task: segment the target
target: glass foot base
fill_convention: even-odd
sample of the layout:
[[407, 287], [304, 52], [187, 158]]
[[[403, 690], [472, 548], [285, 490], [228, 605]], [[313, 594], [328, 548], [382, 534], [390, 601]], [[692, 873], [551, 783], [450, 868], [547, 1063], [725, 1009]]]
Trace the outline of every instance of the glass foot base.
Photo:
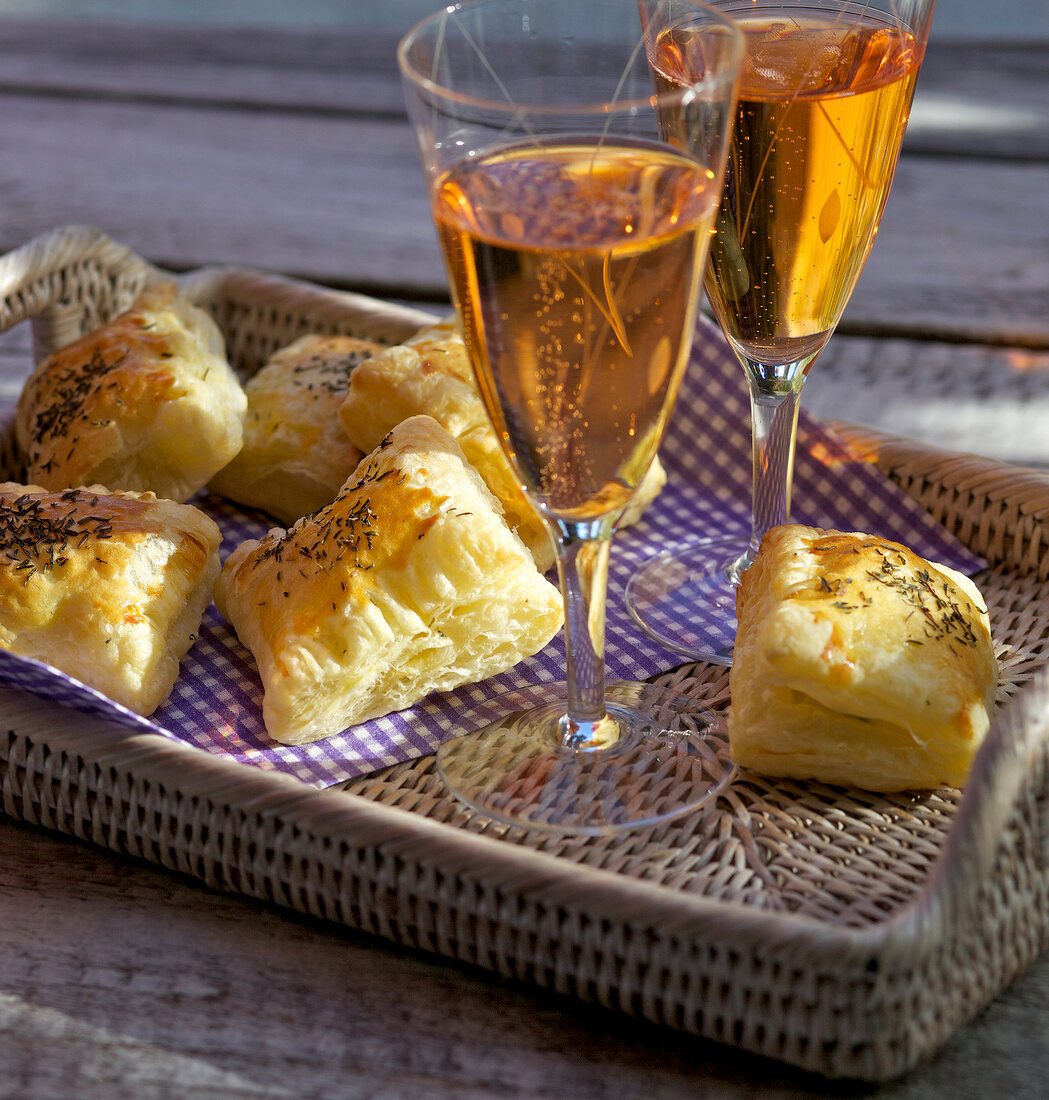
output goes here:
[[695, 543], [681, 551], [664, 553], [649, 560], [631, 577], [626, 589], [626, 604], [630, 614], [644, 631], [665, 647], [692, 660], [731, 666], [736, 632], [735, 602], [736, 582], [735, 567], [749, 550], [749, 539], [724, 537]]
[[596, 835], [657, 824], [697, 810], [726, 786], [736, 771], [728, 753], [727, 734], [715, 724], [716, 716], [692, 699], [647, 683], [611, 684], [606, 695], [610, 714], [619, 723], [620, 737], [605, 748], [573, 750], [561, 746], [557, 722], [565, 710], [563, 685], [527, 689], [495, 700], [507, 713], [485, 728], [441, 745], [436, 756], [439, 773], [453, 794], [477, 812], [506, 824], [570, 834]]

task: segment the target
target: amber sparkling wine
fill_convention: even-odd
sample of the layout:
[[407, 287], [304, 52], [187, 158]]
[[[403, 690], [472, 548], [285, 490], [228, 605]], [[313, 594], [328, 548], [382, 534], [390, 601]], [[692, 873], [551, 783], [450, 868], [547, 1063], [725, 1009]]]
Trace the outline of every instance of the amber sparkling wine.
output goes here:
[[[848, 301], [872, 245], [891, 185], [921, 59], [921, 51], [911, 33], [873, 12], [795, 11], [791, 18], [741, 19], [747, 45], [722, 203], [704, 288], [726, 334], [751, 360], [772, 365], [795, 362], [822, 347]], [[656, 47], [655, 68], [665, 81], [679, 85], [693, 79], [698, 53], [688, 42], [688, 30], [665, 32]]]
[[614, 142], [599, 145], [526, 143], [488, 153], [447, 172], [434, 190], [434, 214], [488, 410], [511, 450], [534, 498], [552, 518], [571, 524], [595, 519], [624, 508], [653, 458], [688, 355], [703, 264], [718, 196], [712, 171], [666, 147]]
[[[626, 586], [627, 605], [638, 623], [664, 645], [691, 659], [731, 664], [733, 658], [735, 590], [742, 573], [753, 563], [765, 532], [790, 520], [794, 457], [801, 394], [805, 378], [832, 335], [853, 292], [874, 241], [890, 190], [936, 0], [714, 0], [720, 11], [736, 19], [744, 44], [722, 196], [703, 285], [712, 309], [745, 374], [750, 396], [752, 444], [752, 508], [750, 533], [707, 536], [682, 549], [667, 550], [640, 566]], [[648, 59], [660, 91], [689, 89], [709, 64], [710, 39], [694, 35], [693, 15], [684, 6], [647, 41]], [[695, 131], [674, 104], [660, 117], [665, 136], [686, 148]], [[674, 611], [685, 602], [691, 611], [686, 617]]]

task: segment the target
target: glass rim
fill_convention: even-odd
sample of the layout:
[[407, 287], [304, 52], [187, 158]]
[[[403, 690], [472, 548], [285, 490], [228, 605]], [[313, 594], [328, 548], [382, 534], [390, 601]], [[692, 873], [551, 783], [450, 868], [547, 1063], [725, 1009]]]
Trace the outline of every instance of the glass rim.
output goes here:
[[936, 0], [910, 0], [906, 5], [907, 12], [917, 12], [922, 18], [915, 20], [906, 19], [895, 0], [878, 0], [873, 4], [864, 0], [712, 0], [712, 5], [732, 20], [748, 15], [760, 15], [775, 9], [821, 12], [832, 11], [859, 15], [870, 14], [884, 17], [886, 24], [915, 29], [915, 25], [929, 24]]
[[[569, 104], [522, 102], [478, 96], [456, 91], [422, 73], [408, 58], [409, 51], [426, 29], [463, 11], [506, 4], [515, 0], [457, 0], [423, 18], [404, 34], [398, 44], [396, 55], [401, 75], [421, 93], [459, 107], [492, 114], [540, 114], [548, 116], [605, 117], [655, 108], [663, 104], [688, 103], [699, 93], [727, 84], [731, 86], [735, 84], [745, 51], [744, 35], [737, 22], [718, 8], [701, 0], [686, 0], [689, 6], [710, 17], [731, 43], [735, 63], [726, 65], [712, 75], [674, 89], [644, 96], [613, 100], [608, 99]], [[645, 34], [641, 28], [637, 46], [643, 51]]]

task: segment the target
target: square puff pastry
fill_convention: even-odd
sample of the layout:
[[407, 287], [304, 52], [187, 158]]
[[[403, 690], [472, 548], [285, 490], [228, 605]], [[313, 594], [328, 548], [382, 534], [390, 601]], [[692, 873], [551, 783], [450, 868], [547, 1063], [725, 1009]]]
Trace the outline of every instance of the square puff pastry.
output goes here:
[[356, 469], [333, 502], [290, 528], [242, 544], [228, 557], [216, 586], [216, 605], [255, 657], [264, 689], [263, 714], [269, 736], [288, 745], [313, 741], [412, 704], [432, 692], [446, 690], [500, 673], [547, 644], [563, 622], [560, 592], [537, 571], [527, 549], [501, 518], [499, 507], [450, 435], [434, 419], [418, 416], [400, 423]]
[[209, 315], [177, 294], [174, 284], [162, 283], [146, 289], [126, 312], [41, 361], [25, 385], [17, 407], [16, 438], [25, 461], [26, 479], [54, 491], [98, 482], [113, 490], [150, 491], [169, 500], [186, 501], [235, 455], [241, 446], [246, 397], [225, 356], [223, 336]]
[[735, 762], [770, 775], [814, 779], [879, 791], [963, 786], [974, 755], [988, 730], [998, 677], [985, 602], [970, 579], [946, 567], [927, 562], [902, 545], [873, 536], [784, 525], [767, 532], [755, 563], [743, 573], [737, 593], [738, 628], [730, 684], [729, 736]]
[[[450, 320], [421, 331], [403, 345], [379, 353], [354, 371], [348, 394], [339, 414], [347, 434], [363, 451], [370, 451], [393, 426], [411, 415], [424, 414], [434, 417], [454, 436], [469, 461], [502, 504], [506, 519], [528, 546], [539, 569], [544, 572], [554, 564], [554, 549], [548, 528], [522, 490], [519, 481], [503, 451], [482, 400], [465, 344], [455, 321]], [[620, 528], [636, 521], [666, 483], [666, 473], [656, 457], [619, 524]]]
[[248, 404], [243, 448], [210, 482], [209, 488], [245, 506], [261, 509], [287, 525], [331, 502], [364, 454], [346, 437], [337, 413], [348, 391], [352, 370], [362, 361], [383, 348], [382, 344], [349, 336], [308, 334], [275, 353], [244, 388]]
[[204, 610], [210, 605], [219, 568], [220, 529], [195, 507], [157, 498], [152, 494], [108, 493], [101, 485], [52, 493], [40, 487], [0, 483], [0, 645], [12, 652], [48, 663], [145, 717], [168, 698], [178, 675], [180, 662], [195, 638]]

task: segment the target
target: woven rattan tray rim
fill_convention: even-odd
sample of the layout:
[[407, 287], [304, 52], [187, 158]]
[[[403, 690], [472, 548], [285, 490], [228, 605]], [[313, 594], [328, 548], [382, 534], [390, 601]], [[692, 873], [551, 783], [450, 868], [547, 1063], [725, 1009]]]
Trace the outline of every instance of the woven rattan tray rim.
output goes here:
[[[918, 896], [882, 922], [859, 929], [707, 899], [479, 835], [341, 791], [317, 792], [287, 777], [255, 771], [155, 736], [117, 733], [102, 720], [85, 721], [74, 730], [54, 727], [55, 710], [42, 701], [5, 688], [0, 695], [0, 720], [41, 750], [42, 790], [19, 785], [9, 766], [2, 775], [5, 812], [126, 851], [116, 834], [134, 821], [71, 821], [53, 792], [78, 784], [82, 769], [98, 768], [100, 785], [119, 794], [133, 781], [162, 791], [165, 813], [221, 823], [233, 811], [243, 816], [245, 839], [295, 836], [289, 858], [327, 859], [332, 845], [373, 849], [401, 865], [403, 890], [416, 890], [435, 873], [536, 902], [553, 911], [584, 907], [588, 916], [612, 929], [640, 929], [679, 943], [722, 943], [771, 957], [781, 954], [797, 963], [808, 958], [860, 976], [877, 957], [886, 971], [910, 968], [938, 948], [947, 929], [973, 908], [981, 882], [992, 873], [997, 840], [1033, 773], [1032, 759], [1045, 753], [1049, 682], [1041, 673], [997, 716], [934, 872]], [[972, 495], [1017, 513], [1023, 538], [1044, 549], [1049, 522], [1049, 476], [969, 455], [956, 455], [862, 429], [839, 426], [851, 442], [869, 447], [882, 468], [907, 487], [947, 485], [947, 497]], [[29, 286], [0, 323], [4, 327], [35, 314], [56, 295], [46, 276], [56, 263], [100, 256], [103, 266], [134, 284], [166, 276], [96, 231], [73, 228], [49, 234], [0, 262], [0, 291], [14, 278]], [[182, 277], [182, 284], [205, 296], [227, 283], [252, 284], [311, 309], [358, 310], [366, 320], [381, 304], [275, 276], [216, 267]], [[773, 1053], [821, 1071], [877, 1077], [898, 1073], [926, 1050], [882, 1051], [876, 1063], [857, 1066], [812, 1054]], [[198, 875], [213, 884], [265, 896], [267, 889], [226, 881], [220, 866], [187, 866], [178, 840], [173, 840], [157, 861]], [[989, 517], [969, 544], [996, 560], [1002, 550], [1000, 512], [988, 507]], [[381, 305], [392, 339], [418, 325], [427, 315]], [[1043, 818], [1037, 824], [1044, 865], [1049, 869], [1049, 798], [1038, 792]], [[1024, 564], [1044, 578], [1049, 556], [1041, 549]], [[277, 898], [281, 903], [310, 908], [295, 899]]]
[[556, 884], [569, 881], [572, 896], [578, 896], [583, 878], [588, 880], [588, 902], [595, 917], [609, 916], [685, 936], [711, 930], [711, 922], [728, 921], [732, 935], [757, 945], [789, 944], [802, 951], [809, 940], [821, 953], [831, 948], [864, 961], [890, 940], [899, 958], [923, 951], [923, 936], [939, 934], [939, 922], [957, 915], [993, 864], [995, 840], [1026, 776], [1030, 755], [1049, 727], [1049, 677], [1042, 676], [1002, 713], [974, 767], [972, 782], [955, 819], [941, 861], [926, 890], [883, 921], [865, 928], [829, 925], [804, 915], [756, 910], [678, 891], [598, 868], [571, 864], [554, 855], [497, 840], [339, 790], [315, 790], [286, 775], [256, 770], [155, 735], [129, 733], [100, 718], [82, 717], [75, 726], [53, 726], [54, 708], [38, 698], [5, 686], [0, 697], [0, 722], [31, 737], [45, 740], [48, 749], [157, 784], [172, 794], [291, 823], [305, 835], [356, 846], [385, 845], [394, 851], [407, 842], [422, 845], [412, 857], [454, 873], [482, 868], [491, 882], [501, 885], [541, 884], [550, 904], [563, 904]]

